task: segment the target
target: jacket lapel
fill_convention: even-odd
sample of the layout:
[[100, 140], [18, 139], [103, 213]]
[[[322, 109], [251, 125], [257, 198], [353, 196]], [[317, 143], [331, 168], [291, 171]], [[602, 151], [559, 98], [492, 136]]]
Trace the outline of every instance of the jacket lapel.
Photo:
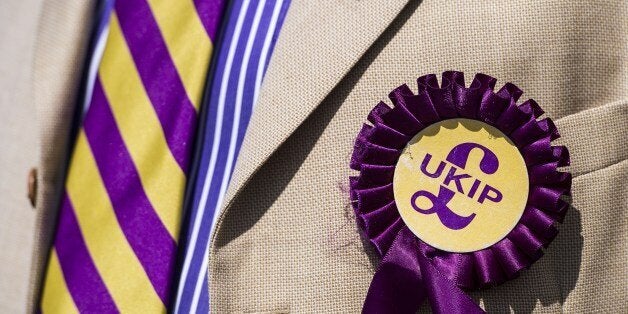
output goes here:
[[246, 184], [249, 179], [272, 154], [308, 116], [338, 83], [407, 4], [408, 0], [378, 1], [380, 0], [360, 1], [293, 1], [283, 26], [266, 75], [260, 96], [245, 137], [225, 200], [223, 214], [229, 209], [229, 205]]
[[40, 159], [38, 173], [37, 212], [28, 303], [28, 312], [37, 312], [41, 283], [54, 231], [60, 192], [64, 175], [64, 166], [67, 160], [69, 144], [69, 134], [72, 123], [82, 69], [94, 11], [94, 2], [74, 0], [53, 0], [44, 2], [38, 29], [37, 40], [34, 56], [33, 75], [34, 99], [39, 130]]

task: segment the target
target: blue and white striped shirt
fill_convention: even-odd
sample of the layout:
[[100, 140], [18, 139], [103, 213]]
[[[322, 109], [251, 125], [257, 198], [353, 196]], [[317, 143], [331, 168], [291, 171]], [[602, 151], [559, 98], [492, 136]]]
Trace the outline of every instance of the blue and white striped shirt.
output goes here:
[[184, 245], [178, 288], [176, 294], [174, 313], [208, 313], [209, 299], [207, 283], [208, 254], [210, 234], [216, 222], [248, 123], [255, 106], [264, 74], [271, 54], [289, 5], [290, 0], [236, 0], [231, 2], [225, 16], [222, 32], [210, 70], [211, 74], [207, 92], [203, 119], [205, 124], [200, 136], [200, 147], [197, 155], [196, 178], [187, 188], [192, 190], [189, 194], [187, 219], [184, 223], [182, 241]]

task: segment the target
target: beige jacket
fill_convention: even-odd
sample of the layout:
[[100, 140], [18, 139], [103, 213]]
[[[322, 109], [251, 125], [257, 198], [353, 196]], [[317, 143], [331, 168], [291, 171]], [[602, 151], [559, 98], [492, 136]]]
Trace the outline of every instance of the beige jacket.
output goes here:
[[[244, 312], [359, 312], [378, 261], [374, 250], [359, 237], [349, 201], [347, 178], [355, 173], [348, 166], [354, 139], [371, 108], [402, 82], [413, 86], [417, 76], [449, 70], [463, 71], [470, 77], [480, 71], [499, 79], [498, 85], [511, 81], [524, 90], [524, 98], [534, 98], [556, 122], [562, 137], [558, 142], [570, 149], [574, 177], [573, 204], [556, 239], [541, 260], [519, 278], [489, 290], [471, 294], [488, 312], [625, 312], [628, 308], [627, 229], [628, 185], [628, 5], [624, 0], [595, 1], [508, 1], [362, 0], [316, 1], [293, 0], [265, 77], [259, 103], [252, 117], [217, 227], [213, 235], [209, 261], [211, 308], [215, 313]], [[86, 39], [81, 31], [89, 20], [90, 10], [80, 1], [56, 1], [46, 2], [40, 24], [34, 67], [35, 103], [37, 107], [41, 153], [30, 302], [35, 302], [55, 216], [56, 195], [62, 174], [71, 101], [75, 94]], [[10, 290], [9, 284], [0, 281], [0, 293]]]

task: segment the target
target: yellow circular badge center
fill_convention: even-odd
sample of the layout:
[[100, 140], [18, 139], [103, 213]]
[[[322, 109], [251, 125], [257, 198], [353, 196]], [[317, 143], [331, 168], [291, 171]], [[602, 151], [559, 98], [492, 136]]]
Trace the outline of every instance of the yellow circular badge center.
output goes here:
[[449, 119], [429, 126], [416, 135], [407, 145], [397, 163], [393, 181], [395, 202], [402, 218], [411, 231], [419, 238], [433, 247], [450, 252], [471, 252], [486, 248], [500, 241], [515, 227], [522, 215], [527, 201], [529, 189], [528, 175], [525, 163], [519, 151], [512, 141], [499, 130], [483, 122], [467, 119]]

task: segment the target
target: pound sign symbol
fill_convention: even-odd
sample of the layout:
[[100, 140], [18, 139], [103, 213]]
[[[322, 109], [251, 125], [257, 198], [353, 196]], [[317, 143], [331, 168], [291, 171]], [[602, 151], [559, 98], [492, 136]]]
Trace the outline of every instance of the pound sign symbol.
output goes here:
[[[420, 190], [413, 194], [411, 198], [411, 206], [418, 212], [424, 214], [431, 214], [436, 213], [443, 225], [450, 229], [457, 230], [465, 228], [474, 218], [476, 214], [474, 213], [466, 217], [457, 214], [450, 209], [447, 205], [454, 195], [454, 192], [443, 186], [440, 186], [439, 194], [436, 196], [428, 191]], [[424, 209], [419, 207], [416, 202], [419, 197], [426, 197], [432, 204], [431, 208]]]

